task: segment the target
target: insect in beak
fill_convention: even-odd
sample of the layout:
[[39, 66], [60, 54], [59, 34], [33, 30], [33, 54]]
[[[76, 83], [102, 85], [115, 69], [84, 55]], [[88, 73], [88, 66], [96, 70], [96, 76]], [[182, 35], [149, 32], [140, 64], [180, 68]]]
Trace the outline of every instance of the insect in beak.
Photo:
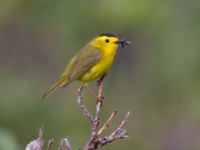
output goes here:
[[120, 47], [124, 47], [130, 45], [132, 43], [130, 41], [123, 39], [121, 39], [119, 40], [114, 43], [119, 44], [122, 46]]

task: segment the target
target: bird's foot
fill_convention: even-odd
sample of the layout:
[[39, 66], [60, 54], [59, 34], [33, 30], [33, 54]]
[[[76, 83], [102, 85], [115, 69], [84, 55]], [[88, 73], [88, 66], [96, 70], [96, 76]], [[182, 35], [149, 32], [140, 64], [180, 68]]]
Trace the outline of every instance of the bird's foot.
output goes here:
[[96, 83], [98, 87], [101, 85], [106, 75], [105, 73], [104, 75], [99, 78]]
[[101, 83], [99, 82], [101, 82], [99, 78], [96, 82], [97, 86], [99, 87]]
[[86, 87], [89, 94], [93, 96], [97, 99], [98, 97], [95, 93], [89, 86], [88, 84], [87, 86], [84, 87]]

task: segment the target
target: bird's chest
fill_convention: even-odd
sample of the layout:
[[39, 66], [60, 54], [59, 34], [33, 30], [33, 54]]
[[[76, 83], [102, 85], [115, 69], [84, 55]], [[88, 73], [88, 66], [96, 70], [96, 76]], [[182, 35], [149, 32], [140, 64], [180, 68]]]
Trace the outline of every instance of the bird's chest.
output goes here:
[[97, 63], [92, 69], [91, 67], [91, 71], [95, 73], [96, 71], [97, 74], [101, 74], [101, 75], [107, 72], [107, 71], [110, 67], [112, 65], [113, 61], [114, 58], [112, 57], [107, 58], [109, 57], [102, 57], [102, 59], [98, 62], [100, 63]]
[[107, 53], [103, 54], [99, 62], [95, 65], [83, 76], [84, 80], [94, 80], [100, 77], [108, 71], [108, 70], [111, 66], [113, 62], [115, 55], [115, 53]]

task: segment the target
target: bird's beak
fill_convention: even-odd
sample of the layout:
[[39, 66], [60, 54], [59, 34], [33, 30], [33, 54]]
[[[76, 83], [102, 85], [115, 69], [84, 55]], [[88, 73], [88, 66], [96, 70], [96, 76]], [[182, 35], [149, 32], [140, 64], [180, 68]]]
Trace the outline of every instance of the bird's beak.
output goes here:
[[132, 43], [130, 41], [123, 39], [121, 39], [119, 40], [114, 43], [119, 44], [120, 44], [121, 47], [124, 47], [130, 45]]

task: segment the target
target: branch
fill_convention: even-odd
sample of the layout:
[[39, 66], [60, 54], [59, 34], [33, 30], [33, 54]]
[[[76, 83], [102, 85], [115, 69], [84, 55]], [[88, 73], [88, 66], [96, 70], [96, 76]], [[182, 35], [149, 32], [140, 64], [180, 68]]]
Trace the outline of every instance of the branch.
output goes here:
[[53, 146], [54, 139], [50, 139], [52, 140], [49, 140], [47, 146], [47, 150], [51, 150], [52, 144]]
[[104, 130], [108, 128], [113, 118], [116, 116], [117, 112], [118, 111], [114, 111], [100, 129], [99, 130], [100, 116], [101, 108], [103, 105], [104, 98], [102, 94], [103, 90], [103, 78], [101, 78], [98, 82], [98, 94], [96, 106], [95, 116], [92, 115], [88, 110], [83, 103], [82, 92], [83, 88], [81, 86], [78, 90], [78, 103], [81, 108], [83, 115], [87, 118], [88, 118], [91, 123], [92, 127], [92, 131], [90, 136], [84, 148], [84, 150], [94, 150], [101, 146], [103, 146], [117, 139], [123, 139], [129, 137], [127, 136], [127, 132], [126, 130], [122, 128], [128, 120], [128, 118], [130, 114], [130, 112], [128, 112], [122, 121], [119, 125], [109, 136], [105, 136], [104, 138], [100, 138], [100, 137]]
[[[43, 150], [44, 141], [43, 138], [43, 128], [39, 128], [39, 134], [37, 139], [32, 141], [26, 146], [26, 150]], [[72, 150], [71, 147], [71, 146], [67, 138], [63, 138], [65, 139], [61, 139], [61, 140], [58, 150]], [[51, 139], [50, 141], [49, 139], [47, 146], [47, 150], [51, 150], [54, 140], [55, 139]]]
[[[103, 126], [99, 129], [101, 109], [103, 105], [104, 98], [102, 94], [103, 90], [103, 81], [104, 75], [98, 82], [98, 95], [96, 105], [96, 110], [94, 116], [89, 111], [83, 103], [83, 99], [82, 95], [83, 87], [78, 88], [78, 96], [77, 100], [78, 104], [80, 107], [83, 114], [90, 122], [92, 127], [92, 131], [84, 148], [84, 150], [94, 150], [105, 145], [114, 141], [117, 139], [123, 139], [128, 138], [127, 131], [127, 130], [123, 128], [127, 121], [130, 114], [130, 112], [127, 113], [121, 122], [115, 130], [108, 136], [106, 136], [102, 138], [101, 136], [104, 130], [105, 130], [110, 126], [111, 122], [115, 116], [116, 116], [117, 112], [116, 110], [112, 112], [112, 113], [108, 118], [103, 124]], [[43, 128], [39, 128], [39, 134], [37, 139], [32, 141], [26, 146], [26, 150], [43, 150], [44, 141], [43, 138]], [[65, 139], [61, 139], [60, 146], [59, 144], [58, 150], [72, 150], [71, 146], [67, 138], [63, 138]], [[50, 141], [49, 139], [47, 146], [47, 150], [51, 150], [54, 141], [52, 138]]]
[[113, 112], [108, 119], [104, 124], [100, 130], [99, 130], [97, 134], [99, 137], [100, 133], [101, 135], [102, 133], [105, 129], [109, 127], [110, 123], [115, 116], [116, 116], [117, 112], [116, 110], [114, 111]]
[[86, 116], [92, 124], [93, 121], [93, 116], [92, 115], [85, 106], [82, 101], [82, 93], [83, 87], [81, 86], [78, 90], [78, 97], [77, 102], [79, 106], [80, 106], [82, 111], [85, 117]]
[[104, 146], [104, 145], [113, 141], [117, 139], [121, 139], [128, 138], [127, 132], [126, 129], [124, 129], [122, 128], [128, 120], [128, 118], [130, 114], [130, 112], [128, 112], [120, 124], [116, 130], [107, 137], [107, 136], [102, 139], [99, 139], [96, 144], [98, 144], [102, 146]]
[[68, 139], [66, 138], [65, 138], [61, 140], [60, 145], [58, 150], [72, 150], [71, 147], [71, 146]]
[[39, 128], [39, 134], [37, 139], [32, 141], [26, 146], [26, 150], [43, 150], [43, 128]]

